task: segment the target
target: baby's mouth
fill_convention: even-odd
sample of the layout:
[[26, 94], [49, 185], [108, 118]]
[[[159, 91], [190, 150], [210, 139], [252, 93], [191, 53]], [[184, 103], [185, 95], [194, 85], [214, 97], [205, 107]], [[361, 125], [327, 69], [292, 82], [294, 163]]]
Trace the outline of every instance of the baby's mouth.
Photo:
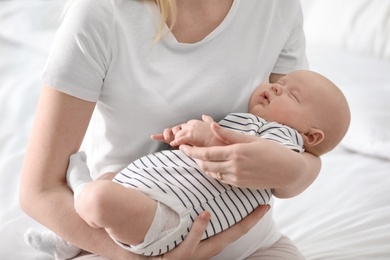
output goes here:
[[264, 91], [261, 96], [262, 97], [262, 101], [266, 103], [270, 103], [269, 95], [268, 91]]

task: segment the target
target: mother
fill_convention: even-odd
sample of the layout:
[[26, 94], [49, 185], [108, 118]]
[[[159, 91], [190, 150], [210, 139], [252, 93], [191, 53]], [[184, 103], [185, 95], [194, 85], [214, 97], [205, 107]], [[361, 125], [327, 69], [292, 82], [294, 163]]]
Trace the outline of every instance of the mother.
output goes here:
[[[56, 37], [42, 80], [42, 90], [33, 129], [25, 158], [21, 183], [20, 205], [29, 215], [72, 243], [93, 253], [115, 259], [137, 259], [142, 258], [119, 248], [103, 230], [94, 229], [85, 224], [74, 211], [72, 192], [66, 185], [65, 176], [69, 156], [77, 151], [84, 139], [92, 172], [97, 176], [106, 172], [116, 172], [138, 157], [162, 149], [159, 144], [150, 140], [150, 134], [160, 132], [165, 128], [208, 113], [217, 121], [230, 111], [245, 112], [251, 92], [261, 82], [269, 80], [273, 82], [291, 70], [307, 68], [301, 10], [299, 0], [155, 0], [74, 0], [71, 4]], [[203, 169], [210, 172], [222, 172], [226, 183], [242, 187], [262, 188], [279, 187], [284, 191], [278, 197], [291, 197], [305, 190], [316, 177], [320, 168], [320, 159], [309, 154], [298, 154], [272, 143], [260, 140], [254, 142], [241, 136], [225, 136], [231, 145], [224, 147], [202, 148], [184, 147], [187, 154], [196, 158]], [[207, 259], [217, 254], [216, 258], [225, 259], [261, 258], [261, 254], [267, 252], [281, 259], [292, 259], [302, 257], [290, 241], [278, 232], [269, 213], [256, 223], [266, 210], [263, 206], [241, 223], [211, 239], [199, 243], [199, 238], [207, 223], [208, 214], [202, 214], [195, 223], [188, 238], [180, 246], [163, 257], [173, 259]]]

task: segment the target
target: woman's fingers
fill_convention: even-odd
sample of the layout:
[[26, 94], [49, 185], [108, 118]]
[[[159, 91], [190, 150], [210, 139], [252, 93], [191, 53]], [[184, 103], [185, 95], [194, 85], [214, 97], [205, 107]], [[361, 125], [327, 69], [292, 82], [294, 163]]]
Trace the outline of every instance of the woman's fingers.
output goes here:
[[182, 243], [187, 243], [191, 245], [198, 245], [206, 229], [210, 219], [210, 213], [206, 211], [200, 214], [196, 219], [194, 223], [191, 228], [191, 231], [187, 236], [184, 242]]
[[227, 144], [247, 143], [250, 142], [254, 141], [259, 137], [249, 135], [245, 135], [240, 133], [239, 132], [230, 130], [226, 128], [224, 128], [217, 124], [218, 123], [213, 122], [212, 124], [211, 122], [211, 128], [215, 136], [223, 142]]
[[231, 243], [235, 241], [247, 233], [250, 229], [254, 227], [266, 213], [270, 209], [270, 205], [262, 205], [257, 208], [250, 214], [241, 221], [224, 231], [220, 233], [201, 242], [198, 247], [197, 252], [201, 253], [200, 252], [209, 258], [219, 253]]
[[[259, 159], [257, 158], [263, 153], [257, 149], [259, 145], [262, 146], [262, 144], [251, 142], [252, 143], [234, 144], [226, 146], [203, 147], [199, 147], [184, 145], [180, 145], [179, 149], [187, 155], [194, 159], [201, 169], [209, 176], [216, 179], [221, 179], [222, 182], [230, 185], [242, 187], [256, 187], [253, 182], [255, 178], [253, 177], [252, 173], [257, 171], [260, 166], [258, 164]], [[221, 173], [219, 177], [217, 173]]]
[[266, 213], [270, 209], [270, 205], [261, 205], [241, 221], [230, 228], [214, 236], [202, 241], [200, 241], [206, 229], [210, 219], [210, 214], [206, 212], [201, 213], [201, 215], [197, 217], [191, 228], [190, 232], [183, 242], [178, 247], [164, 255], [161, 259], [168, 260], [184, 259], [191, 260], [209, 259], [222, 251], [227, 246], [247, 233], [250, 229], [254, 227]]
[[171, 251], [165, 254], [162, 259], [167, 260], [185, 259], [192, 260], [203, 259], [207, 259], [211, 257], [208, 249], [204, 248], [201, 252], [199, 246], [202, 237], [206, 229], [210, 219], [210, 213], [205, 211], [200, 214], [195, 220], [193, 224], [189, 233], [185, 239], [178, 247]]
[[198, 159], [205, 161], [214, 161], [218, 162], [227, 160], [228, 158], [228, 150], [224, 147], [226, 146], [203, 147], [199, 147], [186, 145], [181, 145], [179, 149], [187, 155], [193, 158]]
[[209, 240], [215, 240], [216, 243], [221, 244], [226, 246], [239, 238], [244, 235], [259, 222], [262, 217], [267, 213], [270, 208], [270, 205], [261, 205], [258, 207], [250, 214], [241, 221], [235, 225], [219, 234], [208, 239]]
[[225, 146], [205, 147], [198, 147], [186, 145], [180, 145], [179, 149], [187, 155], [195, 160], [201, 169], [209, 176], [213, 178], [218, 178], [217, 173], [225, 174], [224, 182], [227, 181], [226, 174], [230, 173], [235, 169], [232, 166], [232, 161], [233, 163], [232, 157], [234, 157], [231, 152], [232, 151], [226, 150]]

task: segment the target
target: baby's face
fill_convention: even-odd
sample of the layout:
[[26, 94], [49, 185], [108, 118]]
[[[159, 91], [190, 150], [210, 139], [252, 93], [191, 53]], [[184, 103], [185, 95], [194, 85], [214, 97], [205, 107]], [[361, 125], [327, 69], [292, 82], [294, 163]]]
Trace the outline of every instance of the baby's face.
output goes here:
[[297, 73], [291, 73], [281, 78], [275, 83], [270, 83], [260, 84], [254, 92], [251, 97], [249, 105], [249, 112], [270, 121], [274, 121], [294, 128], [303, 134], [311, 125], [311, 119], [313, 107], [313, 101], [317, 99], [313, 90], [310, 85], [310, 74], [306, 75], [304, 71]]

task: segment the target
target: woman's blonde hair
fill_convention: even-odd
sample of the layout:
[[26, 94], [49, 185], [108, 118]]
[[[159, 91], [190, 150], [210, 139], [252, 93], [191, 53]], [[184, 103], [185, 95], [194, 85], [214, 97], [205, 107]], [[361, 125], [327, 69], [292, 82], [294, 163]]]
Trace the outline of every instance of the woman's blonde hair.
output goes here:
[[[165, 23], [166, 25], [169, 19], [170, 26], [169, 24], [169, 30], [171, 31], [175, 24], [176, 20], [176, 0], [154, 0], [155, 4], [156, 3], [160, 10], [161, 14], [161, 18], [160, 22], [159, 29], [156, 36], [155, 37], [155, 42], [158, 42], [164, 34]], [[62, 17], [65, 15], [69, 8], [75, 0], [68, 0], [62, 13]]]
[[169, 21], [169, 30], [171, 31], [175, 25], [177, 12], [176, 4], [176, 0], [155, 0], [156, 3], [160, 9], [161, 14], [161, 18], [158, 32], [155, 38], [155, 42], [157, 42], [163, 36], [165, 24], [167, 24], [168, 19]]

